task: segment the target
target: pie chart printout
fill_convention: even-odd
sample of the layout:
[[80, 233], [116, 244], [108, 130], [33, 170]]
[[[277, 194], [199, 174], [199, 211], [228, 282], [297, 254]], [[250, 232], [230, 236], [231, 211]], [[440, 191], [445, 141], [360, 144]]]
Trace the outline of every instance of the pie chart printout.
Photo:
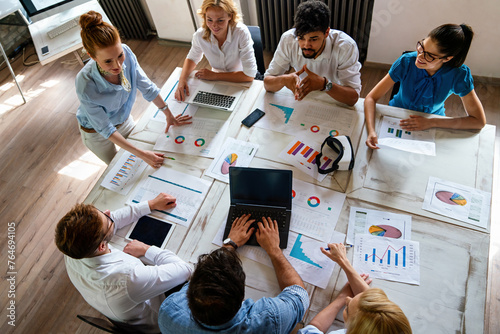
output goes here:
[[402, 232], [398, 229], [392, 226], [388, 225], [373, 225], [369, 227], [369, 232], [371, 235], [383, 237], [398, 239], [402, 236]]
[[225, 175], [229, 173], [229, 167], [233, 167], [236, 166], [236, 163], [238, 155], [234, 153], [231, 153], [225, 158], [221, 166], [221, 173]]
[[457, 205], [464, 206], [467, 204], [467, 200], [461, 195], [457, 193], [446, 191], [439, 191], [435, 193], [435, 196], [441, 201], [447, 204], [452, 205]]

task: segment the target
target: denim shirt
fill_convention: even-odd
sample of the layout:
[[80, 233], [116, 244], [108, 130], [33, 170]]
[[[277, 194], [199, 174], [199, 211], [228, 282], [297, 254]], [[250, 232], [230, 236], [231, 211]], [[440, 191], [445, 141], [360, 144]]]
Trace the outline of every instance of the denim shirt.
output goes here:
[[162, 333], [188, 334], [197, 333], [280, 333], [287, 334], [291, 332], [297, 323], [301, 320], [304, 315], [305, 311], [309, 306], [309, 298], [306, 290], [297, 285], [290, 286], [284, 289], [277, 297], [271, 298], [264, 297], [255, 302], [251, 299], [246, 299], [237, 314], [228, 322], [222, 325], [216, 326], [212, 326], [204, 325], [203, 327], [193, 320], [188, 304], [187, 295], [188, 284], [186, 284], [181, 291], [173, 294], [162, 303], [159, 313], [159, 326]]
[[76, 91], [80, 104], [77, 113], [77, 119], [80, 125], [86, 128], [95, 130], [104, 137], [107, 138], [116, 131], [116, 126], [125, 122], [130, 115], [136, 96], [138, 89], [149, 103], [159, 94], [160, 90], [146, 75], [140, 66], [135, 55], [127, 45], [122, 44], [125, 57], [123, 65], [124, 73], [131, 85], [131, 89], [129, 93], [120, 85], [113, 84], [107, 81], [98, 71], [96, 62], [91, 59], [78, 74], [75, 81]]

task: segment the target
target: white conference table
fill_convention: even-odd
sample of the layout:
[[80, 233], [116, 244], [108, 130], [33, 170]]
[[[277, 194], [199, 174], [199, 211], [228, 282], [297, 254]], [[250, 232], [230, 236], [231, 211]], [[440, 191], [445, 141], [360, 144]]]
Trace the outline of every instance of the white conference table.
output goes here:
[[[254, 81], [244, 95], [238, 110], [227, 116], [230, 122], [227, 136], [262, 144], [250, 167], [281, 168], [293, 170], [295, 178], [338, 191], [346, 192], [347, 198], [342, 209], [335, 231], [347, 233], [350, 206], [381, 210], [412, 215], [412, 240], [420, 242], [420, 286], [375, 279], [371, 286], [383, 288], [390, 298], [400, 306], [408, 317], [415, 333], [449, 333], [454, 332], [483, 333], [489, 239], [489, 229], [482, 230], [457, 221], [421, 210], [423, 195], [420, 191], [431, 174], [491, 192], [494, 127], [488, 126], [478, 133], [440, 130], [443, 136], [437, 136], [438, 156], [418, 165], [418, 171], [413, 173], [409, 184], [402, 188], [400, 184], [408, 175], [395, 173], [390, 169], [398, 166], [399, 155], [388, 154], [382, 149], [376, 152], [369, 151], [364, 144], [366, 134], [364, 130], [363, 99], [352, 108], [338, 105], [318, 93], [312, 94], [309, 98], [332, 104], [332, 108], [344, 108], [346, 112], [355, 112], [358, 116], [351, 138], [357, 151], [355, 167], [352, 172], [337, 172], [320, 183], [280, 159], [277, 154], [294, 136], [254, 127], [247, 129], [241, 125], [241, 120], [256, 107], [264, 91], [262, 81]], [[203, 175], [213, 159], [169, 152], [176, 160], [165, 160], [164, 166], [185, 173], [211, 181], [212, 185], [190, 228], [178, 225], [166, 246], [185, 260], [196, 264], [198, 256], [218, 247], [212, 241], [226, 218], [229, 205], [229, 190], [227, 184]], [[243, 267], [247, 275], [246, 286], [246, 298], [257, 299], [264, 296], [276, 296], [280, 291], [273, 269], [242, 256]], [[335, 297], [347, 280], [337, 265], [325, 290], [306, 283], [306, 287], [311, 297], [311, 305], [304, 319], [306, 324]], [[152, 104], [136, 126], [129, 139], [137, 146], [152, 150], [157, 137], [165, 129], [150, 119], [156, 108]], [[125, 197], [100, 186], [106, 170], [85, 201], [101, 209], [116, 209], [122, 207], [134, 189]], [[457, 152], [463, 146], [476, 149], [469, 154], [479, 158], [462, 159], [464, 173], [457, 176], [451, 173], [437, 174], [436, 166], [465, 157]], [[384, 114], [401, 116], [412, 112], [386, 106], [377, 106], [378, 119]], [[381, 165], [392, 178], [386, 177], [384, 186], [374, 187], [371, 183]], [[176, 69], [162, 89], [162, 96], [166, 97], [180, 74], [180, 69]], [[123, 239], [129, 228], [125, 228], [116, 234], [112, 241], [118, 247], [123, 247], [127, 242]], [[343, 324], [337, 319], [331, 329], [342, 328]], [[145, 177], [154, 170], [148, 166], [140, 178]], [[408, 201], [408, 196], [414, 194], [413, 186], [417, 187], [418, 193]], [[406, 206], [401, 198], [411, 203]], [[352, 259], [352, 248], [347, 255]], [[271, 141], [273, 145], [264, 145]]]

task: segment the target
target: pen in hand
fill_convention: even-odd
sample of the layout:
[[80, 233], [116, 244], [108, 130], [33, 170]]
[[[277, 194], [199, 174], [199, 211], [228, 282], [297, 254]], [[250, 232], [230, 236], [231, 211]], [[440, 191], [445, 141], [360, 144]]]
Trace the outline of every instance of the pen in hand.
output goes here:
[[[347, 247], [345, 248], [350, 248], [354, 246], [352, 245], [347, 244], [343, 246]], [[324, 249], [327, 251], [328, 251], [331, 249], [328, 247]]]

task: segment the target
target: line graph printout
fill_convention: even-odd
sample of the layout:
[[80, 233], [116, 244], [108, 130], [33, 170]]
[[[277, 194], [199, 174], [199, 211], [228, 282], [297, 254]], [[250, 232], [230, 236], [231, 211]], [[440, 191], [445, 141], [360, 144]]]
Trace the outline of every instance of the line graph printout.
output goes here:
[[176, 207], [167, 211], [155, 211], [161, 213], [161, 217], [167, 220], [184, 226], [189, 227], [195, 215], [199, 209], [210, 187], [211, 182], [183, 173], [162, 167], [140, 182], [136, 190], [129, 199], [128, 203], [137, 203], [153, 199], [160, 193], [163, 192], [173, 195], [176, 199]]
[[378, 145], [381, 146], [391, 147], [395, 149], [421, 154], [433, 156], [436, 156], [435, 141], [435, 129], [431, 129], [420, 131], [409, 131], [401, 129], [400, 124], [401, 119], [387, 116], [383, 116], [378, 138]]
[[145, 162], [130, 152], [124, 151], [117, 162], [113, 166], [103, 180], [101, 184], [103, 187], [123, 195], [127, 195], [135, 183], [138, 176], [140, 176], [147, 166]]
[[346, 196], [345, 194], [305, 182], [297, 179], [293, 179], [292, 200], [292, 211], [290, 229], [293, 231], [318, 240], [326, 242], [329, 240], [337, 224]]
[[[316, 164], [316, 157], [320, 152], [321, 144], [308, 138], [309, 139], [299, 138], [294, 138], [284, 149], [279, 155], [280, 158], [291, 164], [319, 181], [323, 181], [327, 174], [320, 174], [318, 171], [318, 167]], [[321, 160], [320, 168], [324, 170], [332, 166], [334, 159], [327, 156], [328, 151], [334, 152], [329, 147], [325, 146]]]
[[[327, 243], [313, 239], [301, 234], [290, 231], [287, 247], [282, 252], [304, 281], [324, 289], [327, 286], [336, 264], [321, 252], [320, 247], [327, 248]], [[237, 253], [250, 259], [268, 266], [273, 267], [271, 260], [263, 248], [256, 246], [244, 246], [238, 248]], [[337, 232], [333, 232], [329, 242], [334, 243], [343, 243], [345, 239], [345, 234]], [[213, 241], [214, 244], [221, 246], [225, 225], [226, 224], [222, 224]]]
[[428, 183], [422, 209], [446, 216], [484, 228], [488, 228], [488, 223], [490, 215], [490, 211], [491, 193], [485, 192], [480, 190], [444, 180], [434, 177], [429, 177]]
[[404, 215], [383, 211], [366, 209], [357, 207], [351, 207], [350, 212], [348, 229], [346, 243], [350, 244], [354, 244], [355, 235], [360, 234], [370, 234], [380, 237], [411, 240], [411, 227], [412, 217], [409, 215]]
[[209, 157], [214, 157], [221, 146], [228, 128], [229, 122], [223, 119], [196, 117], [192, 119], [192, 124], [185, 125], [178, 127], [174, 127], [170, 128], [168, 133], [162, 133], [158, 138], [154, 148], [155, 150], [173, 152]]
[[356, 111], [344, 109], [328, 104], [315, 101], [296, 101], [292, 94], [281, 92], [264, 94], [263, 100], [258, 107], [262, 110], [266, 112], [266, 116], [261, 119], [255, 126], [292, 135], [299, 135], [323, 141], [328, 136], [348, 135], [351, 136], [355, 125], [357, 115]]
[[367, 273], [373, 278], [378, 278], [387, 280], [419, 285], [420, 283], [419, 243], [414, 241], [397, 239], [384, 238], [380, 238], [376, 236], [363, 234], [357, 234], [355, 238], [353, 265], [358, 272]]

